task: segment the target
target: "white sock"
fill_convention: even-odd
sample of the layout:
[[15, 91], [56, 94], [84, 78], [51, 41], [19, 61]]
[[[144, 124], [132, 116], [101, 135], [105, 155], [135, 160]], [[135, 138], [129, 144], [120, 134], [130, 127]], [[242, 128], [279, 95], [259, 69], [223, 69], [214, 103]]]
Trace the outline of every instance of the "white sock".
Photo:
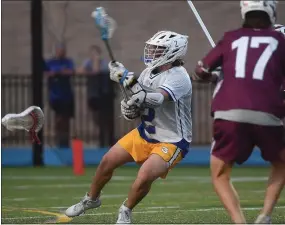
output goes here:
[[122, 204], [121, 208], [125, 211], [133, 211], [127, 207], [123, 204]]
[[263, 214], [260, 214], [257, 218], [256, 222], [260, 222], [260, 220], [265, 221], [263, 222], [269, 223], [271, 221], [271, 217], [267, 215]]

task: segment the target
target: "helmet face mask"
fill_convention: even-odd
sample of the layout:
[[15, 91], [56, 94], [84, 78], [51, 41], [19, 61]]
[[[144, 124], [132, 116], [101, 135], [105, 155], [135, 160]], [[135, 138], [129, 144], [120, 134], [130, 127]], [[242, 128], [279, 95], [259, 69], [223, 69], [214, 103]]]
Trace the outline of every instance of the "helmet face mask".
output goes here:
[[167, 51], [167, 47], [159, 46], [148, 44], [146, 44], [144, 51], [145, 64], [146, 63], [151, 63], [160, 58], [161, 57], [165, 56], [165, 54]]
[[276, 12], [277, 2], [276, 0], [272, 0], [254, 1], [245, 1], [241, 0], [240, 2], [241, 12], [242, 18], [245, 19], [245, 15], [249, 12], [254, 11], [262, 11], [267, 13], [269, 17], [272, 24], [274, 24], [276, 20]]
[[186, 54], [188, 41], [188, 37], [174, 32], [168, 31], [160, 31], [147, 41], [144, 50], [144, 63], [149, 69], [153, 69], [163, 65], [171, 63], [178, 59], [182, 58]]

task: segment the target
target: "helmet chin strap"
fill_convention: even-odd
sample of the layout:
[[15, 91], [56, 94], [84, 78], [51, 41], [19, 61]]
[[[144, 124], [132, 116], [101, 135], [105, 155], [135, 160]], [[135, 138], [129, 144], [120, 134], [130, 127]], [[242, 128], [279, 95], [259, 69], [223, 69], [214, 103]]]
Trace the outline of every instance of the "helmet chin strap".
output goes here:
[[176, 66], [177, 65], [173, 65], [174, 63], [175, 62], [171, 62], [167, 63], [163, 65], [157, 67], [152, 70], [153, 75], [154, 74], [157, 74], [168, 70]]
[[152, 72], [154, 74], [160, 73], [168, 70], [172, 68], [173, 67], [171, 63], [166, 63], [168, 64], [165, 64], [155, 68]]

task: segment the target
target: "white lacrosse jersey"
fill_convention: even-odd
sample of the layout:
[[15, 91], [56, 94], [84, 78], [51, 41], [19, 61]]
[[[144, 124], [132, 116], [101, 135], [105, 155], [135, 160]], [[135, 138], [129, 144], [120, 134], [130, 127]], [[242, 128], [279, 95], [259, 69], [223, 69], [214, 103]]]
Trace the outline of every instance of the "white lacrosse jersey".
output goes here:
[[137, 80], [140, 84], [149, 88], [155, 91], [156, 90], [162, 89], [168, 93], [172, 101], [164, 101], [162, 105], [154, 109], [150, 108], [145, 109], [142, 118], [142, 123], [138, 128], [139, 131], [142, 138], [149, 142], [163, 142], [176, 144], [181, 149], [189, 148], [190, 143], [192, 140], [192, 123], [191, 106], [192, 86], [190, 77], [184, 67], [180, 66], [181, 67], [174, 67], [169, 70], [156, 74], [152, 74], [149, 69], [145, 69]]

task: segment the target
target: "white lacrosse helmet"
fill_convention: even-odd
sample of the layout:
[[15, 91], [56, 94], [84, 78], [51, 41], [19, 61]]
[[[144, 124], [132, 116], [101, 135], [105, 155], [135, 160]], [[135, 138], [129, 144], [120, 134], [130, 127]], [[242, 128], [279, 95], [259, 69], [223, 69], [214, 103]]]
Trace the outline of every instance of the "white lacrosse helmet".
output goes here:
[[188, 36], [182, 35], [174, 32], [168, 31], [159, 31], [151, 38], [147, 41], [145, 46], [144, 53], [144, 63], [149, 69], [153, 69], [162, 65], [174, 62], [175, 60], [180, 59], [187, 53]]
[[274, 28], [276, 31], [281, 32], [285, 37], [285, 26], [280, 24], [276, 24], [275, 23]]
[[277, 1], [275, 0], [254, 1], [242, 1], [244, 0], [240, 1], [241, 13], [243, 19], [245, 19], [246, 12], [247, 13], [253, 11], [263, 11], [267, 13], [273, 25], [275, 23], [276, 19], [276, 13]]

